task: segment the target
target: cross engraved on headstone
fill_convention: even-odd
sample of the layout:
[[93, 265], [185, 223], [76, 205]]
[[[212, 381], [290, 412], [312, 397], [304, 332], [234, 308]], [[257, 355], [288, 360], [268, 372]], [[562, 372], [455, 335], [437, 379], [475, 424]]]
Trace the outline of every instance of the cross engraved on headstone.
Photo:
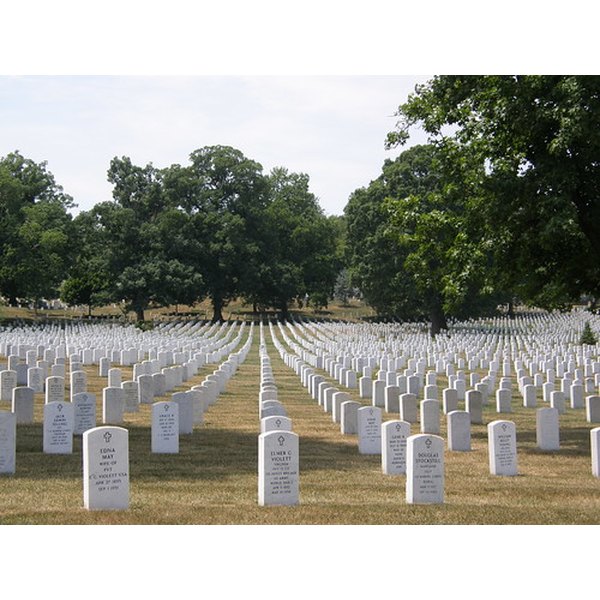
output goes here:
[[109, 442], [112, 437], [112, 434], [110, 432], [106, 432], [103, 436], [107, 444]]
[[431, 447], [432, 443], [431, 439], [429, 438], [426, 439], [425, 444], [428, 450]]
[[282, 436], [279, 436], [278, 439], [279, 445], [282, 446], [284, 444], [285, 440], [286, 439]]
[[164, 410], [167, 411], [169, 410], [169, 405], [167, 404], [164, 405]]
[[401, 429], [401, 425], [400, 424], [396, 424], [395, 428], [398, 433]]
[[57, 407], [57, 409], [60, 413], [63, 409], [63, 406], [64, 405], [60, 404]]
[[279, 427], [281, 425], [281, 421], [282, 420], [278, 419], [275, 421], [277, 426]]
[[501, 427], [502, 427], [503, 431], [506, 431], [507, 426], [504, 422]]

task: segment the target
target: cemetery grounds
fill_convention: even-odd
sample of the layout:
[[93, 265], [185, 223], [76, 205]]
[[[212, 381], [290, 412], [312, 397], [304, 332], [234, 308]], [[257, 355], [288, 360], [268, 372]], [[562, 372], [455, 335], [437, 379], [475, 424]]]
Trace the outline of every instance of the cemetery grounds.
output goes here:
[[[565, 315], [558, 314], [456, 323], [449, 334], [432, 343], [424, 327], [394, 324], [384, 325], [303, 321], [283, 325], [273, 322], [263, 325], [265, 349], [270, 359], [279, 395], [299, 437], [299, 504], [292, 506], [259, 506], [257, 502], [257, 441], [259, 432], [258, 401], [260, 382], [259, 325], [254, 326], [249, 353], [217, 400], [205, 413], [203, 424], [195, 426], [192, 434], [181, 435], [178, 454], [153, 454], [150, 449], [151, 404], [141, 404], [138, 412], [126, 413], [122, 425], [129, 431], [130, 499], [129, 510], [87, 511], [82, 502], [82, 438], [74, 435], [73, 452], [65, 455], [45, 454], [42, 450], [43, 394], [35, 394], [34, 424], [17, 426], [15, 474], [0, 476], [0, 524], [210, 525], [595, 525], [600, 519], [600, 479], [592, 476], [590, 457], [590, 430], [597, 425], [587, 422], [585, 409], [567, 409], [560, 416], [560, 450], [543, 452], [536, 447], [536, 408], [524, 408], [512, 362], [512, 413], [497, 414], [493, 391], [483, 409], [483, 423], [471, 425], [471, 452], [445, 452], [444, 503], [432, 505], [406, 504], [404, 476], [382, 475], [381, 455], [359, 455], [356, 435], [341, 435], [340, 428], [301, 384], [298, 374], [284, 363], [273, 340], [294, 352], [324, 348], [334, 357], [360, 352], [374, 357], [391, 348], [407, 357], [418, 348], [432, 356], [436, 350], [457, 366], [471, 346], [480, 358], [487, 352], [535, 362], [538, 370], [542, 359], [569, 360], [581, 367], [586, 359], [591, 373], [600, 348], [577, 346], [577, 336], [585, 319], [598, 329], [598, 317], [578, 312]], [[486, 424], [500, 417], [515, 422], [517, 435], [518, 476], [508, 477], [490, 475]], [[155, 344], [176, 334], [171, 323], [143, 333], [131, 327], [74, 323], [61, 326], [75, 340], [79, 330], [90, 340], [101, 336], [109, 326], [115, 328], [114, 335], [128, 335], [139, 342]], [[84, 365], [88, 391], [96, 394], [99, 426], [102, 413], [102, 393], [107, 377], [100, 377], [97, 363]], [[201, 383], [219, 365], [204, 364], [195, 376], [157, 401]], [[372, 400], [360, 397], [358, 389], [346, 389], [321, 368], [318, 373], [366, 407]], [[463, 370], [484, 376], [490, 371], [478, 362]], [[446, 373], [437, 372], [439, 394], [448, 384]], [[121, 366], [123, 381], [131, 379], [133, 366]], [[440, 435], [446, 440], [446, 417], [442, 414]], [[66, 394], [69, 398], [69, 362], [67, 358]], [[399, 418], [397, 414], [383, 413], [383, 421]], [[443, 341], [456, 339], [456, 344], [443, 349]], [[537, 407], [546, 406], [537, 390]], [[7, 340], [11, 329], [6, 327], [0, 333]], [[10, 403], [2, 401], [0, 410], [10, 410]], [[222, 336], [235, 322], [222, 325]], [[418, 424], [413, 424], [411, 433], [419, 433]], [[244, 340], [252, 328], [246, 323]], [[0, 356], [0, 363], [6, 365], [7, 356]], [[436, 369], [431, 361], [426, 370]], [[24, 337], [27, 327], [17, 333]]]

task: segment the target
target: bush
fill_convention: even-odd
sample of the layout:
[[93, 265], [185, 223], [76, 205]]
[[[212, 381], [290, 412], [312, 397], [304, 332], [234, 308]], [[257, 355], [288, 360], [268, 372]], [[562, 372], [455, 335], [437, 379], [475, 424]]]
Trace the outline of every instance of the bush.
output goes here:
[[589, 322], [586, 322], [582, 333], [580, 339], [580, 345], [596, 345], [597, 341], [596, 337], [591, 328]]

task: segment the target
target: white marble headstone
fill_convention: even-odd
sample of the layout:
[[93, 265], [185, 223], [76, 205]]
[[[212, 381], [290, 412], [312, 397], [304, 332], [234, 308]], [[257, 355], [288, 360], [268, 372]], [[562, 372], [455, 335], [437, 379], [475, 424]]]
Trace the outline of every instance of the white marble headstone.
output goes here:
[[258, 440], [258, 502], [259, 506], [274, 505], [294, 505], [299, 503], [299, 439], [296, 433], [278, 430], [259, 434]]
[[516, 436], [516, 427], [514, 422], [503, 420], [497, 420], [488, 424], [488, 446], [490, 473], [493, 475], [508, 476], [513, 476], [518, 474], [517, 461]]
[[444, 442], [441, 437], [428, 434], [418, 434], [408, 437], [407, 446], [406, 502], [410, 504], [444, 503]]
[[129, 448], [128, 431], [124, 428], [109, 426], [92, 428], [85, 432], [82, 439], [83, 467], [83, 489], [84, 507], [89, 510], [125, 510], [129, 508]]

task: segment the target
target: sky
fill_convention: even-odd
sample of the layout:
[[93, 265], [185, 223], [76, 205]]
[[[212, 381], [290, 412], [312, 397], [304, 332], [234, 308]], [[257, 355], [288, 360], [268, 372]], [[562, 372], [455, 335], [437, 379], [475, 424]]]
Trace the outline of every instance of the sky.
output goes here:
[[[241, 150], [245, 156], [262, 164], [264, 174], [276, 167], [309, 174], [310, 188], [326, 214], [342, 214], [350, 194], [379, 176], [384, 159], [398, 156], [402, 149], [384, 150], [385, 135], [394, 129], [397, 119], [393, 114], [418, 84], [426, 82], [429, 76], [323, 76], [249, 76], [218, 75], [168, 76], [47, 75], [43, 76], [0, 76], [0, 157], [16, 150], [36, 162], [46, 161], [57, 182], [78, 206], [75, 212], [88, 210], [95, 204], [112, 198], [112, 186], [105, 177], [112, 157], [128, 156], [139, 167], [151, 163], [160, 169], [175, 164], [186, 165], [193, 150], [206, 146], [227, 145]], [[409, 144], [426, 142], [424, 133], [416, 131]]]

